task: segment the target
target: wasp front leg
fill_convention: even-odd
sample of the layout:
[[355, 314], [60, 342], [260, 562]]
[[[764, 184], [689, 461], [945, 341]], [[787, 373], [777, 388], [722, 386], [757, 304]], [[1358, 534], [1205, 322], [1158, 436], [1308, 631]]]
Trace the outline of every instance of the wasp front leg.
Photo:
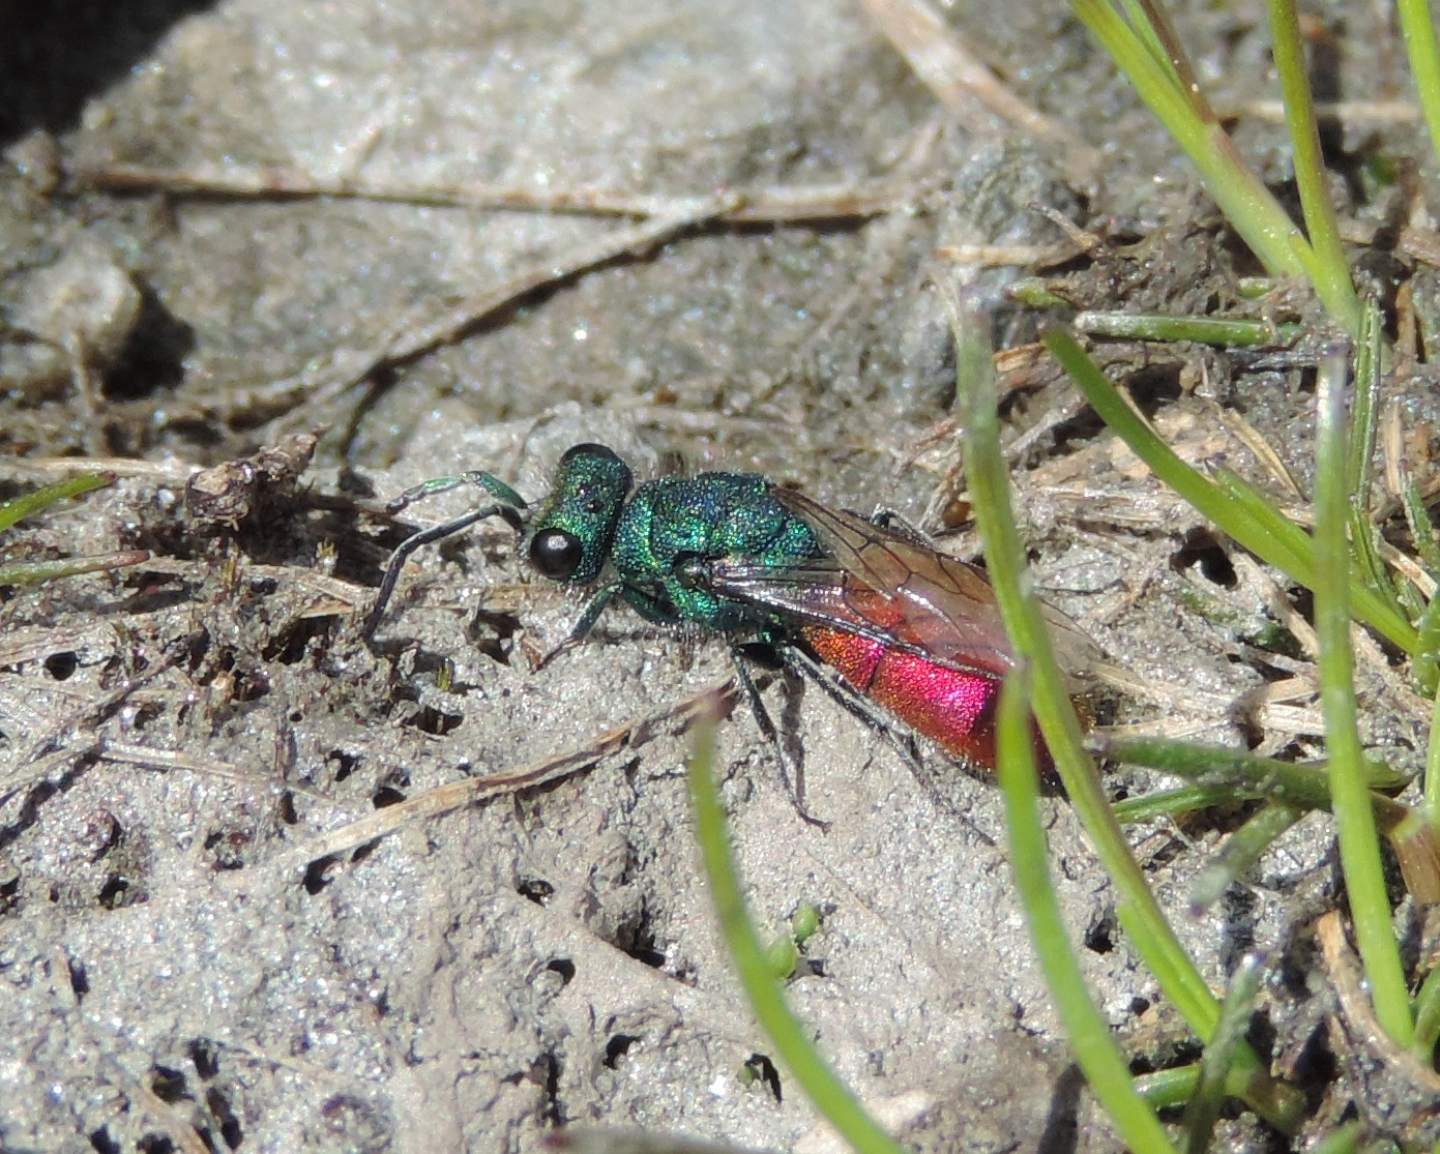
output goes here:
[[623, 589], [621, 583], [615, 582], [603, 587], [588, 603], [581, 616], [564, 641], [540, 658], [534, 669], [538, 671], [545, 668], [557, 657], [579, 645], [591, 631], [605, 609]]

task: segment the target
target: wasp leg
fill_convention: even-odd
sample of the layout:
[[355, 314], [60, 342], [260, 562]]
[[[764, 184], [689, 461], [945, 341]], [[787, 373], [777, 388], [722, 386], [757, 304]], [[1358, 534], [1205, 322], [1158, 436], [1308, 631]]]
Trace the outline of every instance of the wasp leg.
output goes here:
[[541, 658], [534, 668], [537, 672], [549, 665], [555, 658], [579, 645], [592, 629], [607, 606], [622, 590], [622, 586], [618, 581], [603, 587], [591, 600], [566, 639]]
[[787, 672], [818, 685], [830, 698], [863, 724], [882, 737], [907, 765], [916, 781], [932, 802], [967, 825], [989, 846], [996, 846], [996, 841], [955, 805], [954, 801], [935, 785], [935, 774], [925, 763], [915, 746], [913, 736], [907, 734], [910, 740], [903, 740], [895, 722], [873, 705], [851, 685], [794, 644], [780, 644], [775, 647]]
[[925, 533], [916, 525], [897, 510], [884, 506], [877, 506], [868, 519], [873, 525], [890, 531], [914, 543], [935, 549], [934, 538]]
[[522, 527], [517, 509], [507, 504], [492, 504], [420, 531], [407, 538], [394, 550], [387, 564], [379, 590], [362, 626], [361, 635], [366, 641], [373, 637], [395, 588], [406, 561], [415, 550], [435, 541], [454, 535], [489, 517], [500, 515], [519, 532]]
[[769, 742], [776, 758], [781, 777], [796, 812], [806, 823], [828, 832], [831, 823], [816, 817], [807, 810], [804, 803], [804, 782], [803, 765], [791, 759], [778, 730], [768, 712], [750, 674], [745, 657], [738, 647], [731, 645], [730, 652], [738, 686], [748, 703], [761, 735]]
[[406, 490], [386, 504], [387, 511], [393, 514], [420, 500], [465, 485], [472, 485], [497, 498], [501, 505], [523, 514], [528, 508], [527, 503], [509, 486], [488, 472], [480, 471], [468, 471], [462, 474], [445, 476], [429, 479]]

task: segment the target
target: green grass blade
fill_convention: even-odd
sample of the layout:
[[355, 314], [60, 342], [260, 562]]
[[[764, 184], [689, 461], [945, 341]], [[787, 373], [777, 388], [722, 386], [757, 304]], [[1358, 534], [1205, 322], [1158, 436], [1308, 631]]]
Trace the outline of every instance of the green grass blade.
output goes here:
[[1291, 324], [1281, 325], [1265, 320], [1203, 316], [1181, 316], [1146, 313], [1127, 313], [1091, 310], [1076, 313], [1070, 322], [1074, 329], [1092, 335], [1114, 338], [1166, 342], [1187, 341], [1223, 347], [1251, 347], [1281, 345], [1296, 339], [1302, 331], [1300, 326]]
[[[1262, 494], [1232, 470], [1221, 466], [1214, 470], [1214, 482], [1247, 510], [1261, 533], [1273, 540], [1276, 553], [1271, 563], [1283, 569], [1291, 578], [1313, 590], [1315, 575], [1313, 538], [1303, 529], [1280, 513]], [[1349, 593], [1355, 616], [1408, 653], [1415, 653], [1422, 647], [1419, 635], [1399, 605], [1382, 564], [1361, 555], [1352, 559]], [[1280, 563], [1288, 556], [1289, 564]]]
[[60, 482], [45, 486], [0, 504], [0, 531], [4, 531], [20, 521], [41, 511], [57, 501], [83, 494], [113, 483], [115, 475], [111, 473], [91, 472], [76, 475]]
[[[1157, 476], [1216, 526], [1261, 559], [1282, 569], [1293, 579], [1312, 588], [1315, 574], [1312, 540], [1244, 484], [1225, 487], [1212, 482], [1183, 461], [1134, 412], [1067, 330], [1056, 328], [1048, 331], [1043, 338], [1047, 347], [1074, 380], [1098, 415]], [[1414, 628], [1372, 591], [1357, 585], [1350, 595], [1356, 617], [1376, 630], [1409, 655], [1418, 652], [1419, 638]]]
[[1409, 475], [1407, 470], [1403, 480], [1402, 497], [1404, 514], [1416, 549], [1425, 568], [1434, 573], [1440, 573], [1440, 548], [1420, 488]]
[[[1166, 71], [1178, 92], [1185, 96], [1187, 89], [1177, 65], [1177, 54], [1171, 51], [1162, 37], [1169, 27], [1152, 20], [1152, 6], [1144, 0], [1119, 0], [1121, 7], [1125, 13], [1130, 27], [1137, 39], [1160, 68]], [[1188, 65], [1183, 56], [1179, 54], [1178, 61]]]
[[1175, 69], [1157, 60], [1145, 37], [1137, 33], [1106, 0], [1071, 0], [1072, 10], [1129, 79], [1136, 92], [1184, 152], [1227, 220], [1272, 275], [1309, 279], [1331, 316], [1351, 335], [1358, 331], [1359, 313], [1348, 277], [1337, 284], [1332, 263], [1321, 260], [1296, 224], [1239, 156], [1231, 140], [1195, 93], [1193, 99], [1177, 83]]
[[1433, 827], [1440, 829], [1440, 689], [1436, 690], [1432, 714], [1432, 723], [1427, 745], [1427, 758], [1424, 785], [1424, 807], [1427, 818]]
[[1191, 1064], [1155, 1071], [1151, 1073], [1135, 1076], [1134, 1081], [1137, 1090], [1154, 1109], [1159, 1110], [1184, 1106], [1190, 1099], [1199, 1080], [1199, 1063]]
[[1383, 874], [1379, 843], [1356, 719], [1347, 598], [1350, 556], [1345, 531], [1348, 509], [1346, 462], [1346, 359], [1337, 353], [1323, 359], [1319, 379], [1315, 503], [1317, 582], [1314, 592], [1322, 707], [1325, 719], [1330, 782], [1342, 864], [1357, 942], [1379, 1023], [1397, 1044], [1408, 1047], [1413, 1039], [1413, 1022]]
[[[1204, 118], [1175, 82], [1173, 70], [1157, 61], [1144, 42], [1105, 0], [1072, 0], [1072, 10], [1113, 58], [1142, 99], [1187, 156], [1224, 215], [1272, 275], [1307, 278], [1320, 288], [1320, 281], [1311, 273], [1316, 258], [1306, 239], [1272, 195], [1239, 158], [1229, 138], [1217, 124]], [[1355, 317], [1346, 331], [1354, 331]]]
[[1368, 300], [1364, 307], [1360, 332], [1356, 344], [1355, 392], [1347, 450], [1347, 480], [1351, 503], [1368, 512], [1379, 411], [1377, 401], [1382, 379], [1384, 353], [1380, 311], [1376, 301]]
[[1283, 104], [1292, 147], [1294, 168], [1306, 229], [1315, 258], [1312, 268], [1317, 293], [1329, 312], [1351, 334], [1361, 325], [1360, 304], [1356, 296], [1339, 235], [1311, 99], [1310, 87], [1294, 0], [1267, 0], [1275, 65], [1281, 81]]
[[[1174, 774], [1202, 787], [1228, 785], [1234, 798], [1258, 796], [1305, 810], [1333, 808], [1330, 776], [1324, 768], [1283, 762], [1242, 751], [1152, 738], [1096, 738], [1091, 743], [1105, 758]], [[1369, 801], [1376, 821], [1393, 848], [1408, 888], [1421, 903], [1440, 902], [1440, 834], [1423, 812], [1371, 791]], [[1405, 779], [1375, 762], [1364, 763], [1366, 786], [1387, 789], [1403, 784]]]
[[[1117, 912], [1134, 930], [1134, 944], [1164, 984], [1165, 993], [1202, 1039], [1210, 1038], [1219, 1015], [1218, 1003], [1162, 914], [1106, 800], [1097, 771], [1084, 750], [1083, 736], [1037, 605], [1022, 593], [1023, 554], [1010, 505], [1006, 467], [1000, 450], [993, 370], [988, 343], [977, 335], [976, 322], [962, 323], [959, 303], [948, 284], [940, 288], [954, 327], [957, 347], [957, 382], [966, 429], [966, 464], [970, 491], [998, 606], [1016, 655], [1031, 664], [1035, 715], [1066, 791], [1117, 891]], [[1294, 1090], [1271, 1083], [1261, 1072], [1255, 1054], [1246, 1047], [1236, 1059], [1259, 1076], [1260, 1091], [1248, 1101], [1278, 1128], [1287, 1129], [1296, 1123], [1303, 1103]]]
[[1417, 623], [1418, 650], [1413, 663], [1416, 678], [1428, 693], [1433, 693], [1440, 685], [1440, 595], [1429, 600]]
[[[1136, 1076], [1133, 1080], [1137, 1090], [1155, 1110], [1183, 1107], [1190, 1101], [1199, 1083], [1201, 1067], [1198, 1062]], [[1232, 1068], [1226, 1075], [1225, 1095], [1232, 1098], [1242, 1098], [1249, 1086], [1248, 1076], [1240, 1075]]]
[[46, 581], [88, 573], [122, 568], [143, 563], [149, 559], [150, 553], [145, 550], [128, 550], [107, 554], [38, 562], [29, 562], [0, 565], [0, 587], [36, 585]]
[[1261, 808], [1227, 839], [1221, 849], [1199, 872], [1191, 884], [1189, 903], [1192, 915], [1200, 917], [1223, 895], [1225, 891], [1255, 864], [1273, 842], [1305, 815], [1300, 807], [1272, 802]]
[[1005, 682], [999, 703], [997, 733], [997, 769], [1006, 807], [1010, 861], [1030, 932], [1048, 987], [1081, 1071], [1124, 1142], [1132, 1150], [1161, 1152], [1174, 1150], [1156, 1116], [1133, 1086], [1126, 1062], [1090, 998], [1067, 936], [1047, 867], [1048, 849], [1037, 811], [1037, 773], [1032, 750], [1027, 699], [1019, 678], [1013, 675]]
[[1171, 818], [1187, 813], [1229, 803], [1243, 799], [1246, 795], [1227, 783], [1214, 785], [1190, 785], [1176, 789], [1153, 792], [1119, 801], [1112, 806], [1116, 818], [1123, 826], [1163, 818]]
[[[1328, 778], [1324, 763], [1299, 764], [1261, 755], [1246, 750], [1154, 737], [1122, 737], [1094, 734], [1089, 743], [1104, 758], [1173, 774], [1204, 785], [1227, 786], [1234, 791], [1249, 791], [1309, 809], [1328, 809], [1330, 804]], [[1394, 771], [1380, 761], [1365, 760], [1366, 782], [1371, 789], [1401, 790], [1412, 778]], [[1403, 810], [1401, 803], [1391, 803]]]
[[1341, 1124], [1337, 1129], [1319, 1139], [1310, 1149], [1309, 1154], [1352, 1154], [1361, 1149], [1361, 1142], [1366, 1133], [1366, 1128], [1360, 1121], [1350, 1121]]
[[1209, 1145], [1222, 1104], [1237, 1047], [1241, 1043], [1264, 970], [1264, 960], [1261, 955], [1249, 954], [1243, 959], [1232, 977], [1214, 1036], [1206, 1048], [1200, 1064], [1200, 1076], [1194, 1094], [1186, 1110], [1186, 1154], [1203, 1154]]
[[1434, 1062], [1436, 1045], [1440, 1038], [1440, 966], [1436, 966], [1426, 975], [1415, 1001], [1415, 1035], [1412, 1051], [1420, 1062], [1428, 1067]]
[[775, 1053], [819, 1113], [828, 1120], [857, 1154], [903, 1154], [902, 1150], [868, 1114], [812, 1046], [805, 1028], [789, 1009], [758, 933], [746, 908], [731, 851], [725, 817], [713, 771], [713, 726], [698, 728], [688, 774], [698, 844], [721, 929], [742, 985], [759, 1025], [770, 1040]]
[[1440, 158], [1440, 52], [1428, 0], [1399, 0], [1398, 7], [1402, 32], [1422, 109], [1431, 140], [1432, 156]]

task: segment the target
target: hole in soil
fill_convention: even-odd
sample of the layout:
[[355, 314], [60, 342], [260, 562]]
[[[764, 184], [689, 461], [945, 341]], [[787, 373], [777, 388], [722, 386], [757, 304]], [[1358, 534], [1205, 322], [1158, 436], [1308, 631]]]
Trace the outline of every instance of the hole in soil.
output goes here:
[[17, 899], [20, 883], [20, 875], [18, 872], [0, 882], [0, 913], [7, 912], [17, 904]]
[[783, 1102], [782, 1087], [778, 1070], [772, 1060], [766, 1055], [754, 1053], [745, 1061], [744, 1066], [771, 1094], [777, 1104]]
[[365, 861], [372, 855], [379, 846], [381, 839], [377, 838], [363, 844], [354, 850], [350, 857], [350, 864], [354, 865]]
[[657, 949], [653, 927], [648, 912], [643, 909], [633, 921], [621, 924], [617, 931], [614, 945], [630, 956], [652, 968], [661, 969], [665, 963], [665, 954]]
[[336, 864], [337, 860], [333, 855], [327, 855], [312, 862], [307, 866], [302, 883], [307, 893], [313, 896], [319, 894], [330, 882], [329, 873]]
[[405, 800], [406, 795], [398, 789], [388, 785], [381, 785], [372, 796], [372, 803], [375, 809], [380, 809], [397, 804]]
[[259, 669], [237, 671], [233, 679], [233, 700], [238, 703], [244, 703], [256, 701], [267, 695], [271, 689], [269, 678]]
[[1086, 930], [1083, 941], [1086, 948], [1098, 954], [1106, 954], [1113, 950], [1115, 943], [1114, 936], [1116, 925], [1113, 914], [1108, 911]]
[[231, 828], [215, 829], [208, 833], [203, 843], [203, 848], [212, 853], [214, 869], [224, 871], [242, 869], [246, 863], [242, 852], [250, 842], [250, 835], [244, 831]]
[[239, 1147], [243, 1139], [243, 1130], [225, 1095], [213, 1087], [206, 1091], [206, 1106], [218, 1124], [222, 1139], [229, 1148], [233, 1150]]
[[90, 989], [87, 974], [83, 963], [67, 958], [66, 960], [70, 986], [74, 995], [78, 1001], [88, 994]]
[[325, 760], [335, 762], [334, 781], [337, 783], [342, 782], [352, 774], [360, 763], [360, 757], [339, 749], [330, 751]]
[[568, 985], [573, 979], [576, 973], [576, 968], [573, 962], [567, 958], [556, 958], [547, 963], [546, 969], [559, 975], [562, 980], [562, 985]]
[[91, 1147], [99, 1154], [121, 1154], [122, 1147], [109, 1136], [108, 1129], [102, 1126], [88, 1135]]
[[162, 1134], [151, 1133], [144, 1136], [137, 1142], [136, 1147], [139, 1154], [175, 1154], [176, 1148], [172, 1139]]
[[164, 1102], [172, 1104], [186, 1097], [186, 1079], [181, 1072], [172, 1068], [156, 1065], [151, 1069], [150, 1086], [154, 1094]]
[[1180, 571], [1196, 566], [1204, 578], [1213, 584], [1229, 589], [1235, 588], [1238, 580], [1235, 570], [1227, 554], [1210, 533], [1202, 530], [1191, 532], [1182, 547], [1171, 558], [1172, 567]]
[[444, 736], [459, 727], [463, 721], [463, 715], [446, 713], [426, 704], [409, 720], [409, 724], [423, 732], [438, 736]]
[[1301, 1047], [1299, 1055], [1292, 1067], [1297, 1084], [1317, 1088], [1332, 1085], [1339, 1074], [1339, 1063], [1328, 1041], [1328, 1028], [1323, 1019], [1310, 1034]]
[[289, 628], [269, 642], [262, 651], [264, 658], [288, 665], [298, 664], [306, 658], [312, 639], [329, 636], [330, 620], [323, 618], [305, 618], [297, 621]]
[[516, 892], [530, 901], [543, 907], [555, 892], [554, 886], [542, 879], [521, 879], [516, 885]]
[[553, 1052], [547, 1051], [538, 1058], [532, 1071], [532, 1078], [543, 1088], [545, 1104], [541, 1111], [541, 1118], [552, 1126], [560, 1126], [564, 1120], [560, 1106], [559, 1091], [559, 1084], [562, 1067], [560, 1060]]
[[206, 1080], [214, 1078], [219, 1072], [219, 1053], [213, 1042], [206, 1038], [195, 1038], [187, 1045], [187, 1055], [193, 1063], [200, 1078]]
[[64, 681], [69, 679], [75, 672], [78, 667], [78, 659], [76, 653], [72, 651], [65, 651], [49, 655], [43, 662], [43, 666], [50, 677], [57, 681]]
[[1177, 362], [1172, 364], [1161, 363], [1141, 369], [1128, 377], [1125, 383], [1137, 405], [1147, 418], [1152, 419], [1162, 405], [1176, 401], [1182, 396], [1180, 377], [1181, 365]]
[[500, 664], [509, 666], [513, 647], [513, 638], [520, 628], [520, 619], [512, 614], [493, 612], [481, 608], [475, 614], [467, 631], [467, 637], [480, 652]]
[[121, 875], [111, 875], [102, 888], [98, 896], [98, 902], [103, 908], [112, 910], [127, 904], [125, 896], [130, 887], [130, 883]]
[[621, 1060], [633, 1044], [641, 1040], [639, 1035], [615, 1034], [607, 1042], [602, 1063], [608, 1069], [616, 1069]]

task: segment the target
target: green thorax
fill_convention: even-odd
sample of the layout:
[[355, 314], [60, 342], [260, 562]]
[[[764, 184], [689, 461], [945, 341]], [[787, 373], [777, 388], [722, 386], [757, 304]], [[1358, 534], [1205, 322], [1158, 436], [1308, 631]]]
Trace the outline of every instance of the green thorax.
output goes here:
[[644, 616], [659, 623], [692, 622], [720, 631], [760, 626], [755, 609], [683, 583], [679, 569], [696, 560], [728, 560], [763, 566], [780, 566], [823, 553], [810, 528], [773, 498], [771, 484], [760, 475], [716, 472], [685, 478], [666, 478], [642, 484], [621, 512], [610, 549], [610, 559], [622, 586], [621, 595]]

